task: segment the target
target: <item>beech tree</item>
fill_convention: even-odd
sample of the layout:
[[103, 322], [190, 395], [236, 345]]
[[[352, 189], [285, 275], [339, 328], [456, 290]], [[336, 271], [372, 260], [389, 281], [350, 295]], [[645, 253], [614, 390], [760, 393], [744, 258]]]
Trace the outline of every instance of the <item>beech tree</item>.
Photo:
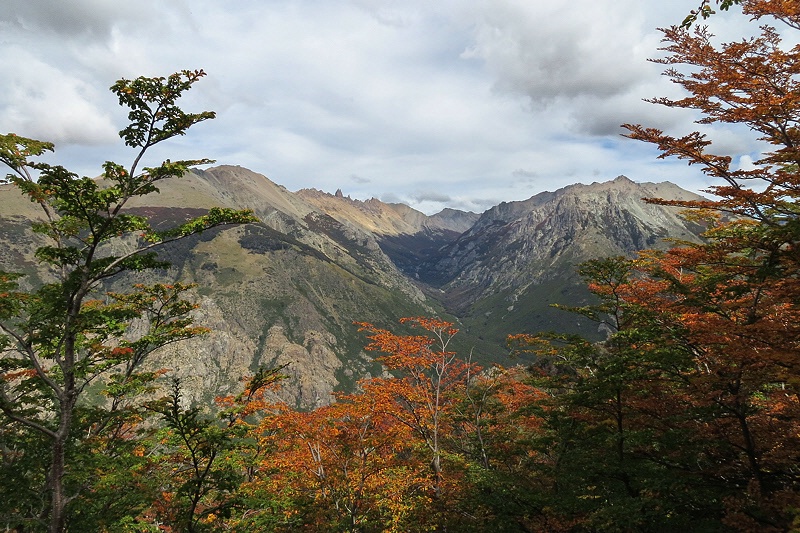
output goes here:
[[242, 487], [255, 508], [227, 524], [236, 530], [305, 531], [349, 531], [353, 532], [454, 530], [461, 531], [524, 531], [542, 526], [541, 520], [531, 516], [531, 463], [538, 460], [528, 444], [541, 422], [527, 407], [541, 396], [540, 392], [521, 380], [522, 370], [495, 368], [486, 373], [448, 348], [456, 330], [451, 323], [434, 318], [412, 317], [400, 321], [420, 330], [419, 334], [401, 334], [359, 322], [369, 339], [368, 349], [384, 353], [378, 358], [392, 374], [360, 381], [362, 392], [337, 395], [336, 403], [303, 413], [286, 406], [264, 419], [256, 432], [263, 449], [268, 449], [253, 480]]
[[[266, 439], [272, 452], [265, 458], [261, 477], [253, 484], [274, 495], [273, 501], [279, 501], [278, 495], [283, 495], [287, 504], [282, 521], [275, 520], [267, 528], [272, 531], [338, 531], [359, 532], [382, 531], [411, 531], [414, 523], [409, 517], [428, 497], [417, 488], [426, 482], [427, 468], [414, 452], [410, 429], [396, 420], [382, 398], [366, 393], [338, 396], [335, 403], [307, 412], [299, 412], [286, 407], [278, 414], [265, 421]], [[265, 520], [264, 511], [250, 512], [251, 530], [258, 519]], [[262, 521], [261, 528], [267, 529]]]
[[[145, 413], [136, 398], [150, 387], [157, 373], [143, 371], [142, 366], [150, 354], [161, 347], [205, 332], [193, 326], [190, 312], [195, 306], [183, 297], [190, 286], [179, 284], [136, 285], [123, 292], [107, 292], [106, 282], [124, 279], [125, 274], [167, 267], [156, 251], [166, 244], [220, 225], [254, 221], [250, 212], [214, 208], [206, 214], [161, 231], [127, 207], [132, 199], [158, 192], [159, 181], [181, 177], [192, 166], [209, 163], [209, 159], [166, 161], [155, 167], [143, 167], [145, 153], [155, 145], [185, 133], [191, 126], [214, 117], [214, 112], [186, 113], [176, 104], [180, 96], [205, 75], [203, 71], [184, 70], [166, 77], [121, 79], [110, 88], [128, 110], [129, 125], [119, 132], [126, 145], [135, 151], [130, 167], [107, 161], [99, 179], [80, 177], [61, 166], [37, 162], [36, 158], [54, 149], [53, 144], [10, 134], [0, 136], [0, 160], [14, 172], [5, 179], [42, 208], [42, 218], [32, 224], [32, 230], [48, 242], [35, 250], [47, 282], [31, 291], [20, 289], [21, 274], [0, 272], [0, 409], [4, 447], [3, 461], [25, 468], [30, 488], [48, 496], [45, 502], [1, 502], [4, 526], [31, 529], [44, 522], [51, 533], [67, 530], [71, 503], [94, 489], [90, 472], [93, 456], [115, 456], [115, 445], [136, 438], [132, 429]], [[33, 457], [37, 447], [47, 450], [47, 457]], [[91, 387], [102, 394], [88, 401]], [[24, 448], [17, 444], [36, 441], [36, 447]], [[135, 321], [145, 325], [134, 330], [129, 326]]]
[[[689, 31], [673, 28], [665, 30], [667, 75], [689, 93], [678, 101], [659, 97], [654, 103], [700, 111], [704, 124], [745, 125], [769, 147], [752, 168], [735, 168], [731, 155], [714, 153], [711, 141], [697, 131], [678, 138], [653, 129], [629, 125], [630, 137], [659, 145], [663, 157], [675, 156], [700, 166], [706, 174], [723, 182], [708, 189], [717, 199], [693, 202], [655, 202], [682, 206], [704, 216], [710, 225], [705, 244], [674, 249], [666, 254], [647, 254], [639, 264], [650, 280], [648, 288], [633, 288], [628, 297], [660, 310], [667, 324], [679, 325], [693, 347], [697, 371], [691, 377], [698, 403], [702, 397], [716, 413], [711, 427], [729, 447], [718, 467], [742, 489], [729, 510], [733, 522], [760, 527], [784, 527], [800, 501], [794, 487], [798, 481], [793, 463], [799, 453], [800, 406], [797, 387], [800, 379], [800, 225], [798, 202], [800, 195], [800, 46], [785, 46], [777, 29], [764, 25], [759, 36], [737, 42], [716, 45], [706, 27]], [[757, 18], [770, 17], [794, 30], [800, 28], [800, 9], [796, 2], [741, 1], [743, 12]]]
[[702, 531], [719, 529], [722, 498], [729, 495], [724, 484], [710, 476], [717, 446], [714, 437], [699, 430], [695, 422], [703, 418], [686, 400], [692, 394], [686, 380], [693, 371], [692, 350], [679, 327], [665, 328], [664, 317], [646, 301], [631, 300], [629, 288], [643, 284], [633, 260], [618, 257], [587, 261], [579, 270], [599, 303], [570, 310], [604, 324], [611, 331], [607, 339], [599, 344], [576, 336], [557, 333], [512, 336], [516, 349], [531, 350], [540, 357], [531, 370], [529, 381], [547, 395], [534, 406], [544, 422], [541, 432], [532, 441], [534, 450], [546, 459], [532, 465], [543, 485], [539, 504], [550, 523], [571, 524], [591, 529], [654, 530], [677, 530], [692, 528]]
[[[800, 231], [798, 201], [800, 193], [800, 78], [800, 46], [783, 44], [780, 31], [765, 24], [758, 36], [719, 45], [707, 27], [696, 26], [664, 29], [666, 74], [689, 94], [679, 99], [655, 98], [653, 103], [699, 111], [701, 124], [725, 126], [742, 135], [749, 130], [768, 147], [751, 168], [737, 168], [733, 163], [737, 154], [717, 153], [709, 137], [696, 131], [680, 137], [637, 125], [626, 125], [631, 138], [657, 144], [663, 157], [675, 156], [699, 167], [718, 182], [708, 189], [713, 199], [696, 201], [649, 201], [686, 208], [686, 216], [706, 225], [703, 244], [680, 243], [667, 252], [645, 251], [632, 261], [617, 258], [588, 263], [583, 270], [601, 305], [576, 311], [607, 322], [614, 333], [600, 345], [564, 336], [521, 338], [526, 343], [549, 341], [538, 346], [551, 363], [540, 365], [536, 382], [551, 398], [539, 403], [550, 439], [535, 444], [540, 452], [555, 459], [541, 471], [552, 482], [544, 508], [554, 510], [567, 528], [671, 529], [785, 531], [796, 527], [800, 505], [796, 464], [800, 453]], [[743, 13], [757, 19], [772, 18], [789, 34], [800, 27], [800, 6], [794, 1], [741, 0]]]
[[[800, 326], [800, 225], [799, 220], [800, 170], [800, 46], [785, 44], [778, 29], [764, 24], [758, 36], [729, 43], [717, 43], [707, 27], [663, 29], [667, 57], [657, 61], [668, 66], [666, 75], [689, 94], [680, 99], [656, 98], [653, 103], [698, 111], [701, 124], [727, 126], [737, 132], [751, 131], [767, 148], [751, 168], [737, 168], [733, 163], [736, 154], [718, 153], [707, 136], [697, 131], [679, 137], [639, 125], [626, 125], [631, 138], [658, 145], [662, 157], [676, 156], [698, 166], [718, 182], [707, 190], [714, 196], [708, 201], [649, 201], [686, 208], [688, 216], [706, 224], [705, 243], [683, 244], [665, 252], [644, 252], [633, 264], [633, 276], [614, 291], [625, 304], [635, 332], [661, 333], [627, 345], [640, 367], [653, 361], [658, 367], [657, 379], [648, 382], [651, 391], [667, 376], [672, 387], [663, 390], [646, 419], [634, 420], [658, 439], [680, 429], [686, 444], [650, 457], [668, 467], [670, 478], [684, 484], [691, 474], [716, 495], [705, 509], [727, 528], [765, 531], [789, 529], [796, 522], [800, 499], [796, 461], [800, 453]], [[796, 2], [741, 0], [742, 12], [756, 19], [770, 18], [789, 33], [800, 27], [800, 8]], [[698, 461], [690, 462], [686, 450], [695, 450]], [[677, 353], [679, 364], [665, 365]], [[630, 309], [642, 311], [631, 317]]]
[[449, 414], [451, 422], [444, 438], [448, 454], [460, 457], [459, 467], [464, 470], [449, 487], [449, 498], [457, 501], [451, 513], [463, 518], [456, 524], [459, 531], [494, 531], [499, 532], [542, 531], [554, 531], [553, 523], [542, 522], [541, 503], [543, 491], [540, 463], [548, 461], [532, 445], [544, 432], [542, 421], [535, 408], [544, 402], [545, 392], [529, 383], [527, 370], [522, 367], [503, 368], [496, 366], [484, 371], [466, 373], [463, 385], [453, 393], [454, 401]]
[[400, 374], [396, 379], [374, 379], [364, 385], [366, 390], [373, 394], [384, 396], [394, 407], [392, 414], [402, 423], [409, 427], [430, 452], [431, 486], [433, 497], [438, 498], [442, 495], [443, 485], [442, 462], [444, 436], [449, 420], [447, 415], [454, 400], [452, 392], [464, 384], [463, 378], [470, 371], [475, 372], [474, 366], [458, 357], [456, 352], [449, 350], [450, 341], [457, 332], [452, 323], [433, 318], [415, 317], [401, 319], [401, 323], [409, 323], [430, 333], [430, 335], [399, 335], [366, 323], [359, 324], [361, 330], [369, 333], [370, 344], [365, 349], [388, 354], [378, 358], [389, 370]]

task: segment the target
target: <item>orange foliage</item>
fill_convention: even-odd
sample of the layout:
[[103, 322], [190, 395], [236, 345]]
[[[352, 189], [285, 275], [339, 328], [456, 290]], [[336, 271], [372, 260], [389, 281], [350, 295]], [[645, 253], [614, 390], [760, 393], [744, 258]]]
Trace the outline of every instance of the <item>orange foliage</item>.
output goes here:
[[377, 359], [397, 374], [396, 378], [385, 379], [377, 378], [363, 384], [366, 393], [383, 399], [384, 404], [390, 407], [390, 415], [409, 428], [421, 443], [429, 449], [432, 478], [430, 486], [434, 497], [439, 498], [443, 490], [442, 436], [449, 431], [449, 413], [454, 402], [454, 393], [466, 385], [465, 379], [476, 374], [479, 368], [475, 365], [459, 359], [456, 353], [447, 349], [456, 331], [452, 323], [433, 318], [412, 317], [400, 321], [425, 330], [431, 335], [398, 335], [365, 323], [359, 324], [361, 331], [366, 331], [371, 342], [365, 349], [388, 354]]
[[350, 531], [422, 531], [440, 527], [454, 516], [463, 518], [466, 514], [454, 510], [469, 489], [465, 474], [471, 463], [487, 468], [513, 469], [531, 454], [521, 443], [520, 435], [536, 430], [540, 422], [535, 416], [518, 416], [516, 411], [528, 402], [535, 401], [539, 391], [521, 381], [523, 373], [498, 369], [483, 373], [477, 365], [459, 359], [448, 345], [457, 331], [450, 322], [426, 318], [411, 318], [400, 321], [425, 331], [423, 335], [401, 335], [364, 323], [358, 324], [371, 341], [366, 349], [385, 353], [379, 358], [394, 375], [361, 381], [362, 393], [338, 395], [336, 403], [306, 413], [284, 406], [261, 422], [259, 448], [269, 450], [248, 490], [263, 491], [288, 502], [283, 518], [285, 530], [325, 531], [340, 528]]
[[266, 465], [271, 475], [262, 482], [267, 489], [278, 494], [289, 492], [295, 501], [313, 501], [313, 510], [304, 517], [306, 527], [323, 531], [327, 524], [342, 524], [356, 529], [368, 524], [387, 524], [387, 531], [402, 531], [400, 524], [410, 509], [409, 500], [419, 497], [414, 493], [420, 485], [420, 465], [407, 460], [414, 455], [410, 447], [409, 429], [388, 415], [379, 398], [362, 395], [340, 396], [336, 403], [308, 412], [301, 412], [286, 408], [268, 423], [269, 433], [264, 439], [264, 445], [273, 451]]
[[[786, 518], [787, 509], [800, 507], [800, 495], [796, 490], [796, 461], [800, 453], [800, 249], [798, 226], [800, 185], [800, 47], [783, 44], [779, 30], [764, 25], [759, 36], [719, 45], [705, 26], [690, 31], [675, 27], [663, 30], [668, 57], [658, 61], [670, 66], [666, 74], [689, 94], [681, 99], [655, 98], [657, 104], [700, 111], [703, 124], [744, 124], [770, 147], [750, 169], [735, 168], [732, 156], [710, 153], [711, 142], [698, 132], [675, 138], [658, 130], [628, 125], [631, 138], [657, 144], [663, 157], [675, 156], [701, 166], [706, 174], [723, 182], [708, 189], [718, 199], [700, 202], [651, 200], [658, 203], [732, 216], [711, 221], [704, 244], [677, 248], [662, 254], [644, 253], [637, 264], [642, 276], [623, 288], [624, 300], [655, 313], [662, 329], [672, 333], [663, 340], [692, 354], [693, 368], [683, 373], [687, 387], [682, 401], [717, 414], [698, 421], [694, 431], [730, 445], [729, 457], [718, 457], [719, 476], [747, 479], [746, 490], [729, 501], [730, 523], [768, 529]], [[800, 9], [794, 1], [742, 0], [743, 12], [758, 18], [766, 17], [800, 30]], [[749, 505], [774, 516], [774, 521], [742, 520]]]

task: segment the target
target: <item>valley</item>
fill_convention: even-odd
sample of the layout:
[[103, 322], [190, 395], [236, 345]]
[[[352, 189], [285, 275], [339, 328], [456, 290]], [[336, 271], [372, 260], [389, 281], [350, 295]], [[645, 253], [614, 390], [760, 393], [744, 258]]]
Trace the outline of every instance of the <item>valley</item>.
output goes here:
[[[352, 323], [365, 320], [381, 327], [396, 327], [399, 318], [410, 316], [439, 316], [455, 322], [460, 331], [454, 340], [456, 350], [480, 363], [518, 364], [526, 361], [510, 359], [504, 340], [508, 334], [555, 330], [601, 338], [604, 333], [586, 319], [551, 306], [587, 304], [589, 295], [575, 271], [578, 264], [588, 259], [617, 255], [630, 256], [640, 249], [669, 246], [668, 239], [696, 241], [700, 228], [680, 218], [675, 208], [647, 204], [642, 198], [693, 199], [698, 197], [669, 183], [637, 183], [623, 176], [604, 183], [578, 184], [516, 202], [502, 203], [480, 214], [447, 209], [430, 217], [405, 205], [372, 200], [362, 201], [311, 189], [291, 192], [262, 175], [240, 167], [219, 166], [160, 183], [160, 194], [146, 196], [130, 207], [133, 213], [145, 215], [153, 224], [179, 222], [215, 206], [253, 210], [259, 223], [219, 228], [165, 247], [160, 256], [173, 266], [156, 274], [160, 279], [195, 283], [196, 324], [210, 328], [210, 335], [165, 347], [150, 364], [182, 379], [191, 400], [204, 403], [239, 386], [241, 379], [261, 366], [286, 366], [283, 399], [299, 408], [312, 408], [330, 403], [333, 392], [355, 390], [358, 380], [384, 372], [363, 349], [365, 340]], [[0, 187], [0, 269], [25, 271], [32, 286], [48, 276], [37, 268], [28, 222], [38, 216], [34, 205], [24, 200], [14, 188]], [[153, 281], [151, 272], [134, 282]]]

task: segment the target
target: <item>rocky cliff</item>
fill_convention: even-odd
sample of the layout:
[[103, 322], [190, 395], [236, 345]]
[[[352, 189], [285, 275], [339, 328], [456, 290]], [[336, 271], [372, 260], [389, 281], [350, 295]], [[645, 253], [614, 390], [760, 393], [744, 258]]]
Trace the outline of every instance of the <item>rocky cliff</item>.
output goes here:
[[590, 325], [580, 322], [579, 318], [550, 307], [552, 303], [572, 304], [585, 303], [587, 296], [576, 276], [576, 266], [587, 259], [619, 255], [630, 256], [640, 249], [671, 247], [670, 239], [696, 241], [701, 228], [680, 218], [679, 209], [646, 203], [645, 198], [690, 199], [700, 197], [669, 183], [635, 183], [623, 175], [612, 181], [587, 185], [577, 184], [552, 192], [544, 192], [524, 201], [501, 204], [485, 212], [471, 228], [420, 266], [421, 279], [439, 288], [448, 307], [484, 335], [499, 341], [510, 332], [533, 332], [543, 329], [564, 329], [585, 333]]
[[[572, 186], [553, 192], [542, 193], [524, 201], [501, 204], [480, 215], [450, 209], [429, 217], [405, 205], [372, 200], [362, 201], [310, 189], [293, 193], [259, 174], [240, 167], [221, 166], [161, 183], [160, 192], [139, 201], [130, 208], [149, 217], [154, 224], [172, 224], [216, 206], [253, 209], [260, 223], [216, 229], [168, 246], [161, 255], [173, 265], [170, 270], [114, 281], [118, 288], [132, 281], [177, 280], [196, 283], [197, 323], [212, 330], [209, 335], [168, 347], [151, 363], [181, 377], [193, 401], [204, 401], [233, 390], [260, 365], [287, 365], [283, 398], [298, 407], [311, 407], [331, 402], [333, 390], [351, 390], [359, 379], [383, 371], [362, 348], [365, 343], [352, 321], [370, 321], [382, 327], [394, 327], [401, 316], [448, 314], [463, 329], [458, 337], [464, 350], [475, 349], [476, 359], [505, 361], [505, 334], [558, 327], [591, 333], [592, 326], [548, 307], [549, 303], [576, 303], [587, 297], [575, 277], [575, 265], [592, 257], [627, 254], [646, 247], [663, 246], [666, 237], [694, 240], [698, 229], [680, 219], [674, 209], [644, 203], [643, 197], [687, 198], [692, 195], [670, 184], [637, 184], [624, 177], [605, 183]], [[39, 215], [35, 207], [9, 185], [0, 187], [0, 268], [28, 273], [26, 281], [32, 287], [47, 278], [32, 255], [38, 241], [30, 232], [29, 221]]]

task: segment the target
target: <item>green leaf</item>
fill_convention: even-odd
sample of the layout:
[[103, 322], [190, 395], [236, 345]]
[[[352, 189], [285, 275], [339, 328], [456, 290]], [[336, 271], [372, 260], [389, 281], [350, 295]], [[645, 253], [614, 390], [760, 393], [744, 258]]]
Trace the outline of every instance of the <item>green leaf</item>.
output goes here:
[[218, 208], [216, 207], [209, 210], [207, 214], [193, 219], [177, 227], [161, 232], [151, 234], [147, 238], [153, 242], [185, 237], [194, 234], [199, 233], [208, 229], [222, 225], [257, 222], [258, 218], [254, 216], [251, 210], [236, 210], [228, 208]]
[[[0, 161], [6, 164], [20, 176], [24, 176], [23, 169], [26, 167], [32, 167], [35, 165], [29, 161], [29, 157], [39, 156], [48, 151], [52, 152], [55, 149], [53, 143], [45, 142], [19, 136], [12, 133], [4, 135], [0, 135]], [[11, 181], [15, 176], [8, 176], [5, 178], [0, 178], [0, 183]]]
[[177, 99], [205, 74], [202, 70], [184, 70], [166, 77], [140, 77], [133, 80], [121, 79], [110, 88], [118, 97], [120, 105], [130, 108], [128, 118], [132, 124], [120, 131], [120, 136], [128, 146], [146, 148], [177, 135], [184, 135], [187, 129], [198, 122], [214, 118], [216, 113], [206, 111], [199, 113], [186, 113], [176, 105]]

